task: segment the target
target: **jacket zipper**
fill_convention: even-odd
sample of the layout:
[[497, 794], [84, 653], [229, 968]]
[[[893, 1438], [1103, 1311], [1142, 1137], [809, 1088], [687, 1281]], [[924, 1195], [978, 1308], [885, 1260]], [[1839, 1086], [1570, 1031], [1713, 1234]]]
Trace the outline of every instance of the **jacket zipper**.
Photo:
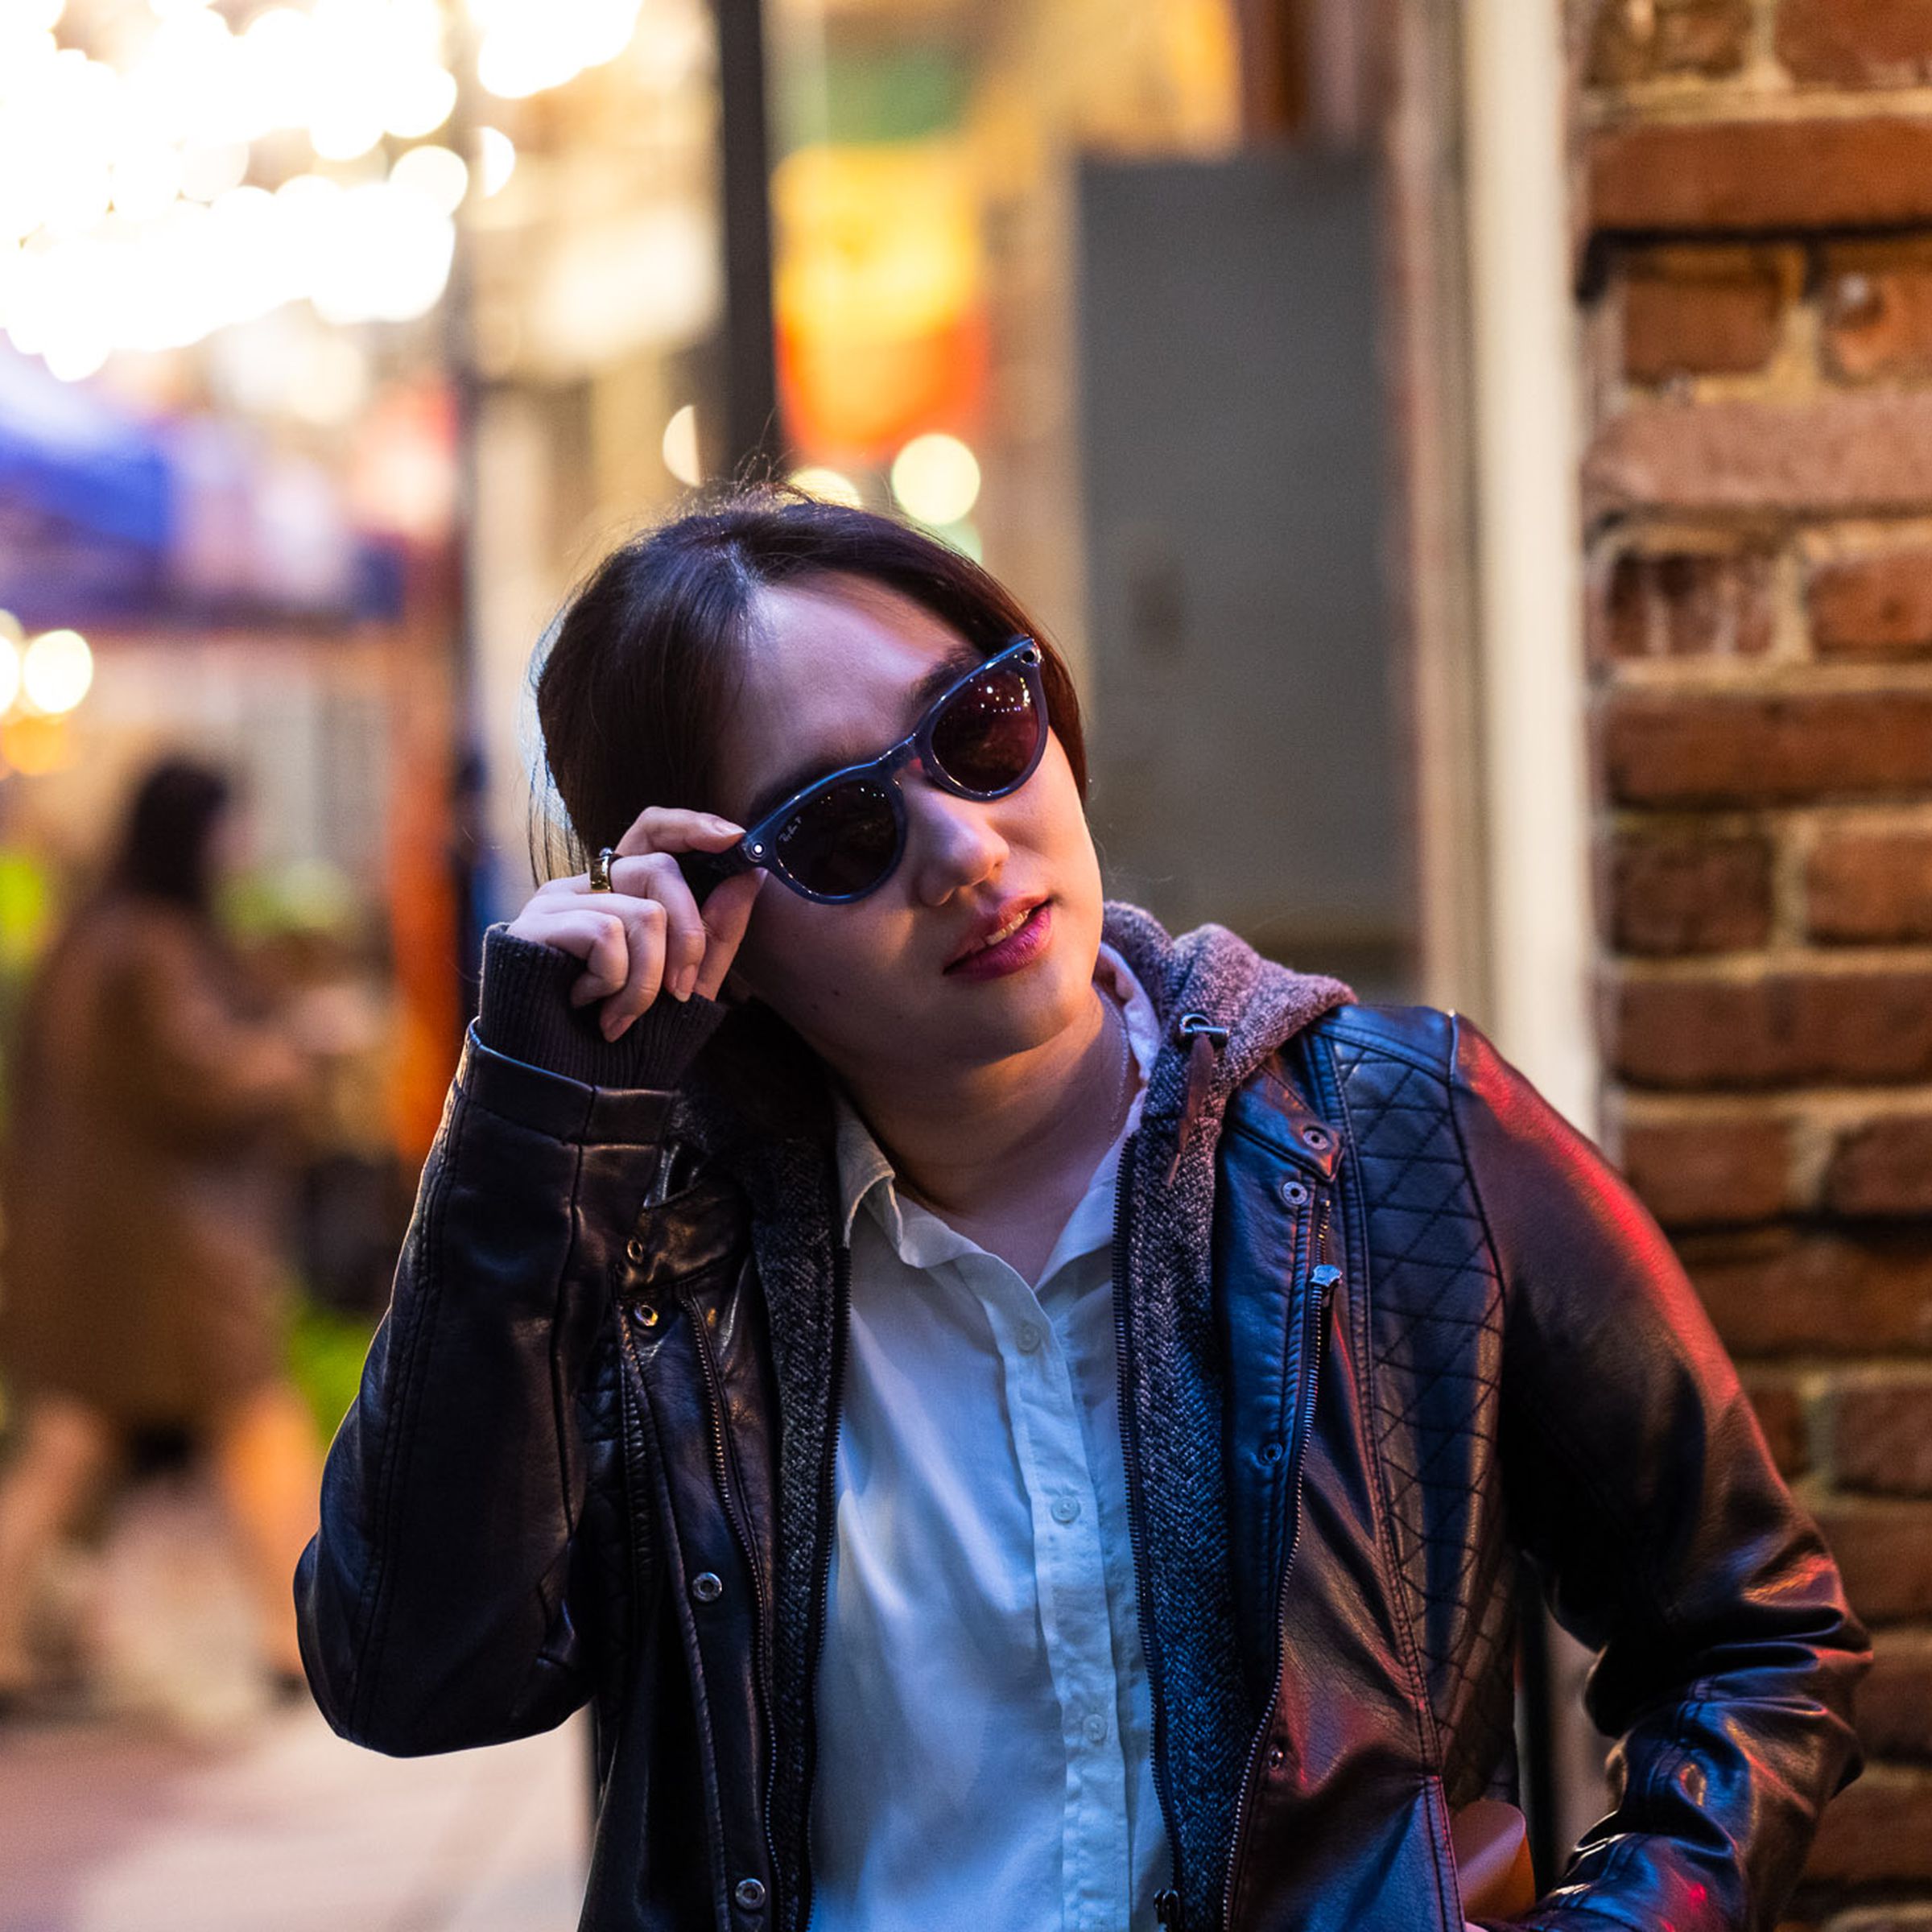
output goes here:
[[848, 1316], [850, 1249], [841, 1241], [834, 1251], [832, 1351], [829, 1373], [830, 1402], [826, 1442], [821, 1469], [819, 1513], [821, 1534], [815, 1618], [811, 1636], [806, 1704], [807, 1724], [801, 1802], [801, 1823], [805, 1840], [800, 1847], [799, 1932], [808, 1932], [813, 1902], [810, 1856], [810, 1823], [816, 1750], [815, 1686], [828, 1612], [829, 1585], [833, 1555], [836, 1451], [839, 1441]]
[[774, 1688], [770, 1644], [770, 1608], [766, 1587], [731, 1471], [732, 1456], [725, 1432], [725, 1405], [723, 1383], [708, 1326], [699, 1311], [687, 1302], [687, 1311], [691, 1319], [709, 1403], [715, 1472], [726, 1516], [753, 1582], [754, 1607], [753, 1637], [767, 1757], [767, 1773], [761, 1824], [769, 1869], [775, 1887], [780, 1876], [770, 1822], [777, 1758]]
[[1126, 1191], [1140, 1131], [1138, 1128], [1122, 1146], [1116, 1189], [1111, 1264], [1117, 1353], [1117, 1397], [1125, 1463], [1130, 1549], [1136, 1583], [1136, 1610], [1155, 1720], [1152, 1770], [1170, 1853], [1170, 1885], [1157, 1893], [1154, 1905], [1157, 1923], [1168, 1932], [1183, 1932], [1179, 1845], [1163, 1747], [1160, 1670], [1157, 1645], [1151, 1641], [1145, 1605], [1148, 1594], [1145, 1534], [1133, 1475], [1137, 1454], [1129, 1373], [1129, 1340], [1126, 1310]]
[[1254, 1778], [1285, 1679], [1288, 1658], [1278, 1636], [1286, 1612], [1288, 1587], [1299, 1543], [1307, 1448], [1312, 1435], [1321, 1367], [1335, 1291], [1341, 1279], [1341, 1270], [1328, 1261], [1331, 1193], [1325, 1187], [1320, 1195], [1314, 1251], [1320, 1258], [1310, 1271], [1309, 1286], [1313, 1291], [1305, 1319], [1311, 1332], [1305, 1337], [1304, 1359], [1308, 1366], [1301, 1380], [1291, 1492], [1290, 1538], [1278, 1589], [1275, 1624], [1278, 1634], [1277, 1668], [1260, 1724], [1251, 1742], [1244, 1769], [1231, 1839], [1221, 1912], [1221, 1932], [1232, 1932], [1239, 1856]]

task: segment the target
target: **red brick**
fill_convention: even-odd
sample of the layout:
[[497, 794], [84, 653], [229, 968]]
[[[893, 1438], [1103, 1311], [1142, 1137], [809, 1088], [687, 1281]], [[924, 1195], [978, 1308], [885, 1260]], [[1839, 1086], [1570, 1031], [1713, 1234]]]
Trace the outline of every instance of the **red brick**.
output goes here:
[[1620, 1150], [1622, 1170], [1659, 1221], [1671, 1227], [1769, 1220], [1787, 1206], [1790, 1158], [1785, 1127], [1777, 1120], [1755, 1115], [1735, 1114], [1688, 1121], [1627, 1124]]
[[1771, 557], [1765, 552], [1629, 551], [1619, 553], [1602, 578], [1602, 595], [1593, 630], [1599, 657], [1620, 659], [1660, 657], [1757, 655], [1769, 649], [1772, 638]]
[[1874, 1667], [1858, 1696], [1858, 1728], [1868, 1751], [1875, 1756], [1896, 1759], [1932, 1759], [1932, 1635], [1918, 1632], [1884, 1632], [1874, 1638]]
[[1866, 691], [1795, 695], [1700, 694], [1634, 690], [1612, 694], [1602, 715], [1601, 758], [1612, 799], [1627, 804], [1697, 806], [1913, 795], [1932, 788], [1932, 692]]
[[1833, 1473], [1836, 1485], [1844, 1489], [1889, 1496], [1932, 1497], [1932, 1381], [1916, 1379], [1848, 1382], [1835, 1389], [1831, 1398]]
[[1932, 375], [1932, 249], [1919, 242], [1848, 244], [1827, 250], [1824, 263], [1823, 347], [1829, 372], [1849, 379], [1914, 379]]
[[1614, 126], [1596, 134], [1587, 152], [1587, 205], [1591, 228], [1657, 233], [1746, 233], [1909, 224], [1932, 218], [1932, 119], [1895, 115], [1855, 118], [1647, 123]]
[[1582, 469], [1586, 510], [1592, 520], [1643, 509], [1703, 513], [1774, 512], [1807, 514], [1922, 510], [1932, 500], [1932, 395], [1920, 389], [1884, 393], [1858, 389], [1793, 402], [1738, 398], [1704, 401], [1653, 400], [1634, 404], [1608, 419], [1587, 448]]
[[1847, 833], [1822, 839], [1808, 859], [1806, 871], [1806, 916], [1808, 929], [1815, 939], [1844, 943], [1907, 943], [1932, 939], [1932, 832]]
[[1748, 1369], [1741, 1378], [1777, 1468], [1790, 1480], [1805, 1475], [1810, 1466], [1808, 1426], [1804, 1402], [1794, 1382], [1788, 1378]]
[[1826, 1807], [1806, 1870], [1808, 1880], [1917, 1881], [1932, 1880], [1932, 1775], [1921, 1770], [1875, 1765], [1839, 1795]]
[[1778, 10], [1775, 32], [1775, 52], [1788, 72], [1797, 80], [1841, 86], [1905, 87], [1932, 80], [1932, 4], [1927, 0], [1785, 0]]
[[1932, 973], [1889, 970], [1825, 975], [1781, 972], [1749, 977], [1626, 978], [1610, 988], [1607, 1053], [1616, 1072], [1636, 1084], [1677, 1089], [1747, 1089], [1820, 1083], [1899, 1082], [1932, 1078]]
[[1896, 1217], [1932, 1215], [1932, 1117], [1913, 1115], [1882, 1118], [1843, 1133], [1835, 1144], [1823, 1182], [1823, 1203], [1831, 1212], [1847, 1216]]
[[1679, 1250], [1703, 1302], [1728, 1345], [1740, 1356], [1768, 1357], [1802, 1354], [1840, 1357], [1884, 1353], [1932, 1354], [1932, 1236], [1922, 1228], [1873, 1234], [1818, 1233], [1781, 1228], [1739, 1234], [1690, 1236], [1678, 1241]]
[[1621, 312], [1624, 373], [1633, 381], [1653, 383], [1676, 375], [1750, 372], [1764, 368], [1778, 345], [1787, 283], [1777, 255], [1749, 249], [1679, 247], [1645, 251], [1632, 258], [1624, 271]]
[[1605, 880], [1612, 943], [1621, 952], [1654, 956], [1704, 953], [1759, 947], [1768, 937], [1771, 912], [1771, 850], [1767, 840], [1757, 837], [1626, 837], [1613, 840], [1608, 855]]
[[1807, 605], [1814, 650], [1825, 657], [1895, 659], [1932, 657], [1932, 550], [1908, 550], [1822, 563], [1812, 570], [1807, 585]]
[[1843, 1578], [1847, 1595], [1862, 1620], [1874, 1624], [1924, 1617], [1932, 1613], [1932, 1504], [1888, 1500], [1832, 1501], [1818, 1510], [1818, 1523]]
[[1752, 13], [1750, 0], [1653, 0], [1653, 3], [1633, 7], [1628, 0], [1598, 0], [1591, 27], [1588, 79], [1596, 85], [1620, 86], [1666, 76], [1697, 75], [1720, 77], [1741, 68], [1748, 50]]

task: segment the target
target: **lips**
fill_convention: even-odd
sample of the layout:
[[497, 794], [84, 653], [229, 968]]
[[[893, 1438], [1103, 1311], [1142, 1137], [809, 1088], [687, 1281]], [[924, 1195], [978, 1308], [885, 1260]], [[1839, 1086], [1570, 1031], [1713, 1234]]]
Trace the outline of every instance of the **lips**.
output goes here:
[[949, 972], [977, 954], [988, 950], [1015, 932], [1036, 908], [1045, 902], [1046, 894], [1011, 900], [982, 920], [958, 951], [948, 960], [943, 970]]

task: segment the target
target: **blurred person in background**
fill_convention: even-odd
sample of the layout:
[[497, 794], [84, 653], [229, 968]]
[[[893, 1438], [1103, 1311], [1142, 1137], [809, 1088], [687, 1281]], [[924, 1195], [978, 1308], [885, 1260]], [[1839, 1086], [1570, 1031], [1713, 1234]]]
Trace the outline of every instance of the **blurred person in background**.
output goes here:
[[287, 1131], [308, 1087], [308, 1061], [217, 924], [215, 894], [238, 861], [245, 831], [228, 778], [193, 762], [171, 759], [154, 767], [136, 788], [102, 888], [80, 906], [43, 959], [25, 999], [15, 1046], [0, 1257], [0, 1368], [10, 1391], [10, 1455], [0, 1468], [0, 1712], [31, 1701], [38, 1685], [30, 1637], [32, 1599], [43, 1562], [136, 1441], [162, 1433], [205, 1445], [238, 1536], [258, 1611], [265, 1666], [284, 1690], [301, 1681], [287, 1573], [312, 1525], [320, 1459], [312, 1417], [283, 1368], [281, 1242]]

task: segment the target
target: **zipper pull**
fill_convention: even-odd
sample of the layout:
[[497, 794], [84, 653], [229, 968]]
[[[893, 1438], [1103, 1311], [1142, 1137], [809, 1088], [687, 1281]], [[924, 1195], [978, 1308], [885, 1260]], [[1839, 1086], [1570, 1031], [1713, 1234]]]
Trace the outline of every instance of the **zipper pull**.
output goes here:
[[1179, 1891], [1172, 1888], [1166, 1888], [1157, 1893], [1154, 1901], [1154, 1911], [1157, 1924], [1166, 1932], [1185, 1932], [1184, 1911]]
[[1188, 1042], [1188, 1062], [1183, 1104], [1178, 1129], [1175, 1150], [1165, 1177], [1166, 1184], [1173, 1185], [1195, 1129], [1205, 1107], [1212, 1079], [1215, 1059], [1228, 1039], [1228, 1029], [1215, 1024], [1203, 1013], [1191, 1012], [1182, 1015], [1175, 1027], [1176, 1039]]
[[1320, 1310], [1325, 1316], [1332, 1302], [1335, 1292], [1342, 1278], [1342, 1269], [1331, 1264], [1323, 1263], [1315, 1267], [1311, 1272], [1310, 1281], [1318, 1292]]

